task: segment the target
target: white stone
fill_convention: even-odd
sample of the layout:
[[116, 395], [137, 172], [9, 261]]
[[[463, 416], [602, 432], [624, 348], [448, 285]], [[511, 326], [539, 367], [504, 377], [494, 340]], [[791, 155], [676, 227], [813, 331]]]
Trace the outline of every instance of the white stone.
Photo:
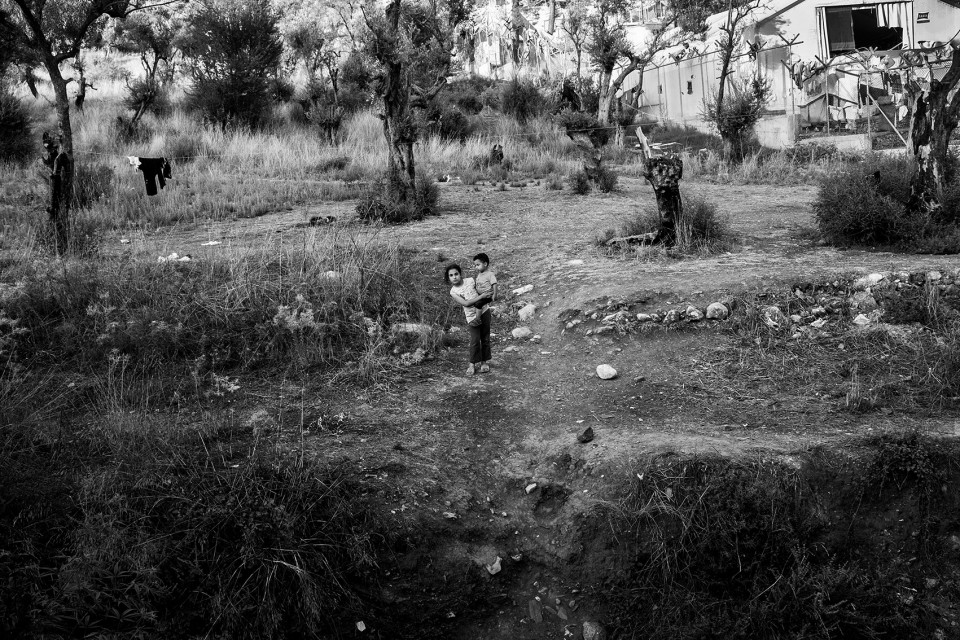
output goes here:
[[399, 323], [391, 326], [394, 333], [417, 333], [426, 334], [431, 332], [433, 328], [429, 325], [420, 323]]
[[518, 295], [522, 295], [527, 293], [533, 290], [533, 285], [529, 284], [513, 290], [513, 294]]
[[515, 345], [509, 345], [502, 350], [503, 353], [517, 352], [520, 349]]
[[584, 261], [580, 259], [574, 259], [567, 262], [567, 264], [571, 266], [576, 266], [583, 265]]
[[854, 290], [863, 290], [867, 288], [875, 286], [881, 283], [886, 277], [884, 274], [878, 273], [872, 273], [862, 277], [854, 281], [853, 286]]
[[518, 313], [519, 320], [522, 322], [529, 322], [533, 317], [537, 309], [536, 305], [530, 303], [521, 308]]
[[340, 272], [332, 270], [326, 271], [323, 275], [323, 277], [329, 280], [337, 280], [341, 279], [342, 275]]
[[763, 311], [764, 321], [767, 326], [774, 327], [778, 327], [785, 322], [785, 317], [782, 311], [776, 306], [768, 306]]
[[927, 273], [926, 278], [928, 282], [936, 282], [942, 279], [942, 275], [941, 272], [935, 270]]
[[525, 492], [528, 494], [532, 493], [536, 488], [537, 488], [538, 484], [534, 482], [529, 484], [525, 487]]
[[863, 314], [859, 314], [853, 319], [853, 323], [860, 326], [865, 326], [871, 324], [871, 319]]
[[653, 319], [651, 315], [649, 314], [641, 313], [636, 314], [636, 319], [640, 322], [649, 322]]
[[703, 319], [704, 315], [702, 311], [697, 308], [692, 306], [688, 306], [685, 313], [687, 319], [691, 321], [699, 321]]
[[606, 640], [607, 636], [602, 626], [596, 622], [590, 621], [585, 621], [583, 624], [582, 635], [584, 640]]
[[528, 327], [518, 327], [512, 330], [511, 334], [514, 338], [519, 339], [530, 337], [532, 334], [532, 330]]
[[722, 302], [714, 302], [709, 305], [706, 310], [706, 316], [708, 319], [723, 320], [729, 315], [729, 310]]
[[851, 308], [868, 313], [878, 308], [877, 302], [873, 295], [865, 291], [861, 291], [851, 296], [848, 301]]
[[597, 376], [602, 379], [607, 380], [613, 379], [618, 376], [618, 372], [611, 366], [606, 364], [602, 364], [596, 367]]

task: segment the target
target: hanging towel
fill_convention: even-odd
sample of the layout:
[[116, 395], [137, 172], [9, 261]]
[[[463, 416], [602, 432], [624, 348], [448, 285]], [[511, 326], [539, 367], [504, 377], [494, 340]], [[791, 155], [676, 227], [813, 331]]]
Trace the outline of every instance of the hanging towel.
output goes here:
[[147, 196], [152, 196], [158, 194], [157, 183], [158, 181], [160, 189], [165, 188], [165, 179], [171, 179], [172, 175], [171, 166], [165, 158], [142, 158], [138, 158], [139, 163], [138, 168], [143, 173]]

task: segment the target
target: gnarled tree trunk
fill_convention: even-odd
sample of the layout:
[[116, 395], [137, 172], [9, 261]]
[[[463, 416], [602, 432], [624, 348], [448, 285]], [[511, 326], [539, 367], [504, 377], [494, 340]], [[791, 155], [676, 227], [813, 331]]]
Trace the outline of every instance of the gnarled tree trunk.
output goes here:
[[46, 152], [44, 162], [50, 168], [51, 198], [48, 214], [48, 226], [56, 251], [61, 254], [67, 251], [68, 247], [70, 210], [74, 185], [74, 166], [72, 129], [70, 117], [70, 104], [66, 81], [62, 75], [55, 59], [50, 57], [44, 61], [55, 93], [55, 97], [59, 134], [58, 140], [45, 136], [44, 145]]
[[935, 217], [940, 210], [950, 139], [960, 120], [960, 48], [954, 48], [951, 67], [942, 80], [935, 80], [932, 73], [929, 91], [919, 91], [915, 97], [910, 140], [917, 167], [911, 183], [910, 209]]
[[[413, 150], [416, 139], [416, 130], [411, 111], [409, 89], [406, 72], [398, 55], [384, 62], [385, 71], [381, 93], [384, 110], [382, 116], [384, 131], [388, 144], [388, 186], [393, 197], [401, 204], [415, 199], [415, 166]], [[400, 0], [393, 0], [386, 10], [388, 34], [396, 43], [399, 39]]]

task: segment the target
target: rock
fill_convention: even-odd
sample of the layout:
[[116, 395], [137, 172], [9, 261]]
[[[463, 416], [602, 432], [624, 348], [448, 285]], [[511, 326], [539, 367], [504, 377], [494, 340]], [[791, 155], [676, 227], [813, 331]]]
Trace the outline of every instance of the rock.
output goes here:
[[519, 351], [519, 348], [515, 345], [509, 345], [502, 350], [503, 353], [508, 353], [515, 352]]
[[665, 315], [663, 319], [663, 324], [672, 324], [678, 322], [680, 318], [680, 312], [675, 309], [670, 309]]
[[532, 330], [528, 327], [517, 327], [511, 331], [511, 335], [516, 339], [521, 339], [529, 337], [532, 335]]
[[518, 313], [519, 320], [522, 322], [529, 322], [533, 317], [537, 309], [536, 305], [530, 303], [521, 308]]
[[582, 630], [583, 640], [606, 640], [607, 636], [602, 626], [598, 623], [591, 621], [584, 621]]
[[502, 560], [498, 555], [496, 559], [492, 564], [485, 565], [486, 569], [490, 575], [495, 575], [501, 571], [501, 562]]
[[612, 366], [605, 364], [600, 364], [596, 369], [597, 376], [602, 379], [607, 380], [613, 379], [617, 377], [618, 373]]
[[852, 320], [853, 324], [860, 326], [864, 326], [868, 325], [872, 322], [870, 318], [863, 314], [859, 314]]
[[811, 314], [817, 317], [823, 316], [827, 314], [827, 309], [822, 306], [817, 306], [810, 310]]
[[886, 275], [879, 273], [873, 273], [859, 278], [853, 282], [852, 287], [855, 290], [861, 291], [879, 284], [886, 279]]
[[539, 335], [533, 335], [530, 339], [532, 343], [539, 344], [541, 341], [541, 336]]
[[702, 320], [704, 318], [704, 314], [701, 310], [697, 308], [692, 306], [688, 306], [685, 312], [685, 315], [688, 321], [695, 322]]
[[636, 314], [636, 318], [639, 322], [643, 323], [652, 321], [653, 317], [649, 314], [641, 313]]
[[518, 295], [522, 295], [527, 293], [533, 290], [533, 284], [529, 284], [524, 286], [523, 286], [513, 290], [513, 294]]
[[766, 325], [773, 328], [777, 328], [785, 323], [786, 319], [782, 311], [776, 306], [769, 306], [763, 309], [763, 318]]
[[709, 319], [718, 320], [722, 320], [728, 317], [729, 313], [727, 306], [720, 302], [714, 302], [709, 305], [706, 310], [706, 317]]
[[532, 493], [538, 486], [538, 484], [536, 482], [528, 484], [525, 488], [526, 495]]
[[795, 324], [800, 323], [802, 319], [801, 315], [794, 314], [790, 316], [789, 317], [791, 322]]
[[430, 325], [419, 323], [399, 323], [391, 326], [391, 330], [395, 333], [413, 333], [426, 334], [431, 333], [433, 329]]
[[596, 328], [593, 333], [597, 335], [613, 331], [615, 328], [609, 325], [605, 325]]
[[568, 261], [567, 264], [571, 266], [576, 266], [583, 265], [584, 261], [580, 259], [574, 259]]
[[942, 279], [942, 274], [938, 271], [935, 270], [927, 272], [926, 277], [926, 282], [937, 282]]
[[594, 432], [592, 427], [587, 427], [582, 433], [577, 436], [578, 442], [585, 444], [591, 442], [594, 438]]
[[323, 276], [325, 279], [332, 280], [339, 280], [342, 278], [342, 274], [340, 272], [332, 270], [324, 272]]
[[543, 621], [542, 608], [541, 603], [536, 599], [531, 599], [528, 604], [528, 609], [530, 617], [534, 622], [540, 623]]
[[865, 291], [861, 291], [854, 294], [850, 297], [848, 301], [851, 308], [864, 313], [868, 313], [878, 308], [878, 304], [872, 294]]

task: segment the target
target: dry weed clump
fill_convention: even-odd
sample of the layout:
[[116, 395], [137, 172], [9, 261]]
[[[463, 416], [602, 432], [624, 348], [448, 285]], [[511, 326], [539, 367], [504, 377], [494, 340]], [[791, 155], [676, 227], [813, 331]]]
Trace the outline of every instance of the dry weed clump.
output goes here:
[[17, 295], [4, 302], [5, 313], [28, 332], [18, 343], [18, 350], [55, 362], [101, 367], [112, 353], [132, 357], [132, 367], [165, 364], [179, 368], [188, 360], [205, 372], [262, 367], [292, 367], [298, 371], [342, 368], [375, 345], [379, 354], [389, 354], [391, 325], [403, 322], [435, 322], [447, 310], [426, 283], [433, 266], [394, 246], [332, 234], [301, 250], [254, 250], [186, 262], [158, 263], [155, 259], [70, 261], [48, 267], [41, 263], [21, 267], [15, 276], [20, 284]]
[[[630, 492], [614, 507], [608, 508], [598, 527], [613, 533], [599, 534], [616, 541], [598, 552], [615, 556], [605, 558], [602, 591], [617, 633], [651, 639], [685, 637], [833, 637], [851, 634], [863, 637], [924, 637], [920, 630], [936, 627], [938, 618], [900, 594], [908, 569], [896, 561], [896, 550], [884, 550], [885, 539], [877, 539], [874, 518], [881, 518], [891, 498], [911, 514], [930, 514], [929, 505], [896, 487], [877, 488], [878, 477], [913, 478], [913, 468], [926, 469], [945, 462], [945, 456], [929, 457], [929, 436], [890, 435], [871, 445], [864, 463], [839, 463], [826, 457], [800, 468], [773, 460], [739, 461], [713, 456], [659, 459], [638, 470]], [[950, 595], [930, 591], [919, 596], [932, 603]], [[929, 529], [943, 535], [943, 520], [933, 517]], [[936, 563], [940, 545], [929, 544], [927, 557]], [[952, 501], [939, 491], [935, 503], [945, 508]], [[911, 552], [922, 552], [924, 545], [915, 540]], [[822, 486], [828, 477], [834, 484]]]

